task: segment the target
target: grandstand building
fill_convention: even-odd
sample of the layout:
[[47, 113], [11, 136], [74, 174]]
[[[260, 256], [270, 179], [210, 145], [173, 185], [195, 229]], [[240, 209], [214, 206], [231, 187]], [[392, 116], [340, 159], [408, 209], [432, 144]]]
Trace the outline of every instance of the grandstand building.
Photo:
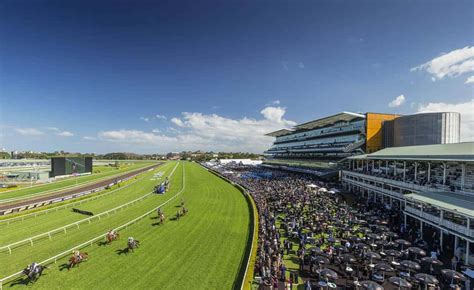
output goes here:
[[397, 147], [387, 148], [374, 153], [349, 157], [349, 167], [341, 172], [341, 179], [343, 187], [348, 191], [361, 194], [371, 200], [400, 208], [403, 212], [405, 226], [408, 220], [415, 223], [421, 233], [428, 228], [438, 234], [441, 246], [452, 251], [462, 252], [462, 258], [465, 264], [474, 263], [473, 249], [474, 237], [474, 141], [464, 143]]
[[374, 152], [382, 148], [382, 123], [387, 120], [392, 120], [399, 115], [370, 113], [363, 114], [347, 112], [344, 112], [304, 123], [296, 126], [291, 130], [283, 129], [267, 134], [267, 136], [276, 137], [272, 147], [263, 153], [267, 154], [268, 160], [264, 163], [268, 166], [277, 166], [296, 171], [303, 171], [306, 173], [314, 173], [321, 176], [334, 174], [337, 173], [337, 166], [334, 164], [344, 158], [368, 152]]
[[460, 143], [460, 121], [461, 117], [459, 113], [453, 112], [437, 112], [435, 113], [423, 113], [411, 115], [401, 116], [392, 120], [388, 120], [384, 122], [382, 128], [383, 144], [383, 148], [392, 147], [422, 145]]

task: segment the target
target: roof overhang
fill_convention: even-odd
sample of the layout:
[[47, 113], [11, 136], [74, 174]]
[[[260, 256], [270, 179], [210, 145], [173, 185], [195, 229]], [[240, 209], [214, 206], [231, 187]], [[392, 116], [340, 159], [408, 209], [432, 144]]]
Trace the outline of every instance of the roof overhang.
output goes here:
[[282, 129], [280, 130], [265, 134], [265, 136], [275, 137], [279, 137], [282, 136], [287, 135], [293, 132], [294, 131], [286, 129]]
[[356, 113], [348, 112], [342, 112], [337, 114], [311, 121], [295, 126], [295, 130], [309, 130], [317, 128], [324, 127], [331, 125], [337, 122], [343, 121], [347, 122], [351, 121], [355, 119], [361, 118], [365, 119], [365, 115]]
[[452, 212], [458, 213], [462, 215], [467, 216], [474, 217], [474, 202], [472, 197], [458, 194], [450, 192], [437, 193], [433, 193], [413, 193], [405, 195], [405, 198], [409, 201], [413, 201], [431, 205]]

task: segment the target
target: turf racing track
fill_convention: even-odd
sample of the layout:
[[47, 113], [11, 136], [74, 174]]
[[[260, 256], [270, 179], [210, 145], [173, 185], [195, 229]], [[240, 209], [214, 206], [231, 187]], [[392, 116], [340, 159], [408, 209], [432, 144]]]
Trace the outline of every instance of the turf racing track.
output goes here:
[[[146, 288], [175, 289], [230, 289], [239, 286], [238, 278], [246, 262], [244, 258], [250, 230], [250, 212], [245, 196], [229, 183], [212, 174], [197, 164], [188, 162], [171, 162], [141, 175], [139, 180], [133, 181], [115, 192], [81, 204], [80, 209], [97, 213], [91, 218], [75, 213], [66, 207], [37, 217], [0, 224], [0, 275], [4, 288], [23, 288], [27, 283], [25, 277], [17, 273], [33, 260], [49, 266], [38, 281], [28, 287], [53, 289], [76, 288], [100, 288], [113, 287], [141, 289]], [[72, 250], [79, 248], [89, 254], [89, 260], [69, 271], [63, 268]], [[152, 187], [161, 181], [152, 177], [158, 172], [162, 173], [161, 180], [168, 176], [171, 182], [170, 190], [163, 195], [151, 194]], [[118, 228], [122, 238], [109, 245], [104, 245], [104, 234], [111, 228]], [[124, 254], [127, 236], [132, 236], [141, 241], [141, 247], [132, 253]], [[183, 199], [189, 212], [178, 221], [173, 218]], [[161, 207], [167, 218], [164, 224], [158, 225], [155, 211], [156, 207]], [[40, 237], [28, 242], [34, 236]], [[13, 244], [9, 249], [4, 247]], [[27, 240], [18, 244], [14, 243]]]

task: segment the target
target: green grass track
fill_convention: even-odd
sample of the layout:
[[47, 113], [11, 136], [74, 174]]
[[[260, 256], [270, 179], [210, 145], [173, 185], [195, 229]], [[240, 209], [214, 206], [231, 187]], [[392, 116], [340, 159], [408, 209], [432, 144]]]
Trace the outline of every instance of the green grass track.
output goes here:
[[[122, 219], [119, 213], [80, 229], [75, 233], [69, 233], [59, 242], [56, 238], [35, 244], [34, 246], [22, 248], [10, 255], [0, 254], [0, 277], [16, 272], [33, 260], [39, 261], [68, 249], [102, 233], [113, 226], [118, 226], [140, 215], [164, 202], [180, 191], [183, 185], [183, 166], [185, 174], [185, 189], [180, 196], [162, 208], [168, 218], [164, 225], [156, 226], [155, 214], [146, 217], [121, 232], [121, 239], [108, 246], [95, 245], [82, 249], [91, 255], [88, 261], [70, 271], [60, 269], [66, 258], [59, 260], [57, 264], [51, 264], [45, 274], [31, 287], [41, 289], [63, 289], [67, 288], [86, 289], [103, 289], [107, 288], [132, 289], [232, 289], [242, 265], [249, 229], [250, 217], [249, 208], [244, 196], [233, 186], [194, 163], [182, 162], [171, 179], [171, 190], [164, 195], [156, 195], [144, 202], [137, 203], [135, 207], [124, 210], [126, 218]], [[127, 236], [133, 236], [141, 241], [142, 246], [133, 253], [119, 255], [118, 250], [125, 248]], [[190, 212], [178, 221], [169, 219], [176, 211], [182, 197], [185, 201]], [[6, 288], [25, 288], [20, 279], [4, 286]]]

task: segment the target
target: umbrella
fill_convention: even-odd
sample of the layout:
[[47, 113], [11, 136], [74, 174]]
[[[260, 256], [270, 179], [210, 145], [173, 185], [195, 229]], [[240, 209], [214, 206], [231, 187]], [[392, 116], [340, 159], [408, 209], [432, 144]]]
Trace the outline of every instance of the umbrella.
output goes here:
[[356, 258], [353, 256], [349, 254], [344, 254], [339, 257], [341, 257], [341, 261], [348, 263], [352, 263], [356, 261]]
[[401, 257], [403, 255], [400, 251], [391, 249], [392, 250], [389, 250], [385, 251], [386, 255], [393, 257]]
[[392, 266], [385, 262], [379, 262], [381, 263], [377, 263], [374, 268], [376, 271], [391, 272], [395, 270]]
[[390, 232], [385, 232], [384, 235], [387, 235], [385, 236], [390, 237], [390, 241], [392, 238], [398, 238], [399, 236], [397, 233], [389, 231]]
[[454, 270], [448, 269], [445, 269], [441, 270], [442, 275], [443, 275], [448, 278], [450, 278], [454, 280], [460, 280], [465, 281], [466, 279], [466, 277], [461, 273]]
[[366, 235], [368, 236], [366, 237], [370, 237], [368, 238], [375, 240], [375, 239], [379, 239], [382, 237], [379, 235], [374, 233], [370, 233]]
[[400, 265], [408, 269], [408, 270], [410, 274], [411, 270], [415, 270], [415, 271], [420, 269], [421, 268], [419, 264], [413, 261], [408, 260], [404, 260], [400, 262]]
[[437, 280], [434, 276], [427, 274], [423, 273], [419, 273], [414, 276], [415, 278], [415, 279], [424, 284], [437, 284], [439, 283], [438, 278]]
[[330, 262], [328, 258], [321, 256], [316, 256], [315, 259], [316, 263], [321, 264], [329, 264], [329, 262]]
[[360, 242], [362, 239], [360, 237], [356, 236], [352, 236], [348, 238], [350, 239], [349, 240], [353, 241], [354, 242]]
[[365, 227], [361, 227], [356, 230], [362, 233], [370, 233], [371, 231], [369, 228]]
[[319, 255], [323, 253], [323, 249], [322, 251], [319, 247], [312, 247], [314, 248], [310, 248], [310, 252], [314, 253]]
[[364, 243], [357, 243], [355, 246], [360, 249], [366, 250], [369, 249], [369, 246]]
[[370, 251], [369, 250], [366, 254], [365, 252], [365, 257], [370, 258], [370, 264], [372, 264], [372, 260], [375, 259], [379, 259], [381, 258], [380, 255], [374, 252]]
[[429, 264], [439, 266], [443, 265], [443, 261], [442, 263], [440, 260], [430, 257], [425, 257], [421, 259], [421, 261]]
[[411, 243], [410, 242], [403, 239], [398, 239], [394, 241], [396, 242], [396, 243], [402, 246], [402, 251], [404, 247], [405, 246], [411, 246]]
[[402, 278], [398, 277], [391, 277], [390, 279], [389, 277], [389, 282], [399, 287], [399, 288], [403, 287], [404, 288], [411, 288], [412, 286], [413, 285], [406, 280]]
[[326, 278], [327, 279], [337, 279], [338, 275], [335, 271], [334, 271], [330, 269], [326, 268], [322, 270], [319, 273], [321, 276]]
[[384, 287], [383, 287], [377, 283], [372, 281], [366, 280], [368, 281], [361, 281], [360, 283], [362, 287], [362, 289], [371, 290], [384, 290]]
[[418, 254], [419, 255], [425, 256], [426, 254], [426, 252], [422, 249], [418, 247], [410, 247], [409, 246], [408, 251], [413, 253], [413, 255], [414, 253], [416, 258]]

